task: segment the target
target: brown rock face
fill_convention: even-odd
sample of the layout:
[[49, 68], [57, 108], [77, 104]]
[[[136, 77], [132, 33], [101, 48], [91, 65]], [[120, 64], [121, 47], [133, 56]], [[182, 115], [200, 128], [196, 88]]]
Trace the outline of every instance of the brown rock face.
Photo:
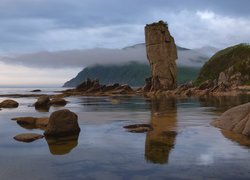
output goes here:
[[232, 108], [223, 113], [219, 118], [211, 123], [213, 125], [216, 127], [222, 128], [223, 129], [232, 131], [236, 133], [241, 134], [248, 136], [250, 136], [250, 103], [248, 103], [238, 106]]
[[51, 114], [50, 116], [48, 125], [44, 133], [45, 136], [58, 137], [63, 137], [78, 134], [80, 133], [80, 128], [77, 120], [78, 118], [76, 114], [66, 109], [61, 110], [57, 111], [56, 111]]
[[[150, 91], [165, 90], [170, 90], [176, 88], [176, 76], [177, 72], [176, 67], [177, 52], [175, 43], [173, 38], [170, 34], [167, 24], [162, 21], [157, 22], [159, 23], [155, 23], [147, 25], [146, 24], [145, 31], [146, 49], [147, 53], [147, 57], [149, 61], [151, 69], [151, 86]], [[148, 89], [148, 84], [146, 84], [146, 85]]]

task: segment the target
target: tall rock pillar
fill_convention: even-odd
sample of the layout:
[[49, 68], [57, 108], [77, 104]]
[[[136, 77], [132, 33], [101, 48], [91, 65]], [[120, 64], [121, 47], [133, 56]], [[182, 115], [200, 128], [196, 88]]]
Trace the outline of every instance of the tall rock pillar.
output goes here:
[[150, 64], [151, 70], [151, 77], [146, 79], [146, 85], [144, 86], [144, 90], [147, 91], [168, 90], [175, 89], [177, 85], [176, 82], [176, 76], [177, 72], [176, 67], [177, 51], [174, 39], [170, 34], [168, 29], [168, 25], [162, 21], [160, 21], [157, 23], [147, 24], [145, 27], [145, 35], [146, 47], [147, 57]]

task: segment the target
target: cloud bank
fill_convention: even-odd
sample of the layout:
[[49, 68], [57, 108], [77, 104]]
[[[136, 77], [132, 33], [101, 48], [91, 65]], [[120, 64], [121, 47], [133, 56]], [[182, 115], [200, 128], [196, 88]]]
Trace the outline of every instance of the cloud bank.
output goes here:
[[74, 0], [70, 1], [66, 0], [0, 0], [0, 37], [1, 41], [0, 46], [0, 54], [25, 53], [30, 53], [36, 51], [55, 51], [72, 49], [101, 48], [120, 48], [137, 43], [144, 42], [144, 25], [162, 19], [169, 22], [172, 33], [175, 37], [177, 44], [184, 47], [191, 48], [196, 48], [209, 45], [221, 48], [227, 46], [241, 42], [250, 42], [249, 29], [250, 14], [249, 9], [250, 5], [250, 1], [246, 0], [231, 1], [225, 0], [211, 0], [207, 1], [193, 0], [157, 0], [153, 1], [147, 0], [130, 0], [126, 1], [118, 0], [105, 0], [105, 3], [95, 0]]

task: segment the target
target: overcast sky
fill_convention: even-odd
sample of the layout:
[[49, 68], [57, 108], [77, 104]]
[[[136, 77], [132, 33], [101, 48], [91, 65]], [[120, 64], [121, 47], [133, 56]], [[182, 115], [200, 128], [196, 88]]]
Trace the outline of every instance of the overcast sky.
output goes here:
[[[96, 48], [120, 48], [131, 45], [144, 42], [144, 25], [156, 21], [163, 20], [168, 22], [171, 33], [174, 37], [177, 44], [187, 48], [198, 48], [204, 46], [212, 46], [221, 48], [243, 42], [250, 43], [250, 1], [248, 0], [179, 0], [77, 0], [0, 0], [0, 55], [12, 55], [29, 53], [43, 51], [53, 51]], [[65, 78], [77, 73], [71, 69]], [[13, 84], [16, 81], [12, 80]]]

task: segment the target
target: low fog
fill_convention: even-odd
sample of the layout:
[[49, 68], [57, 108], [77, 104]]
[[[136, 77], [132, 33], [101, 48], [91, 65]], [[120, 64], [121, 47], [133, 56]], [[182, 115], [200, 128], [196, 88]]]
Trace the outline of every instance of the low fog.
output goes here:
[[[121, 49], [110, 49], [100, 48], [80, 50], [72, 50], [52, 52], [40, 52], [28, 54], [18, 55], [14, 57], [2, 57], [1, 61], [7, 64], [18, 65], [34, 68], [59, 68], [57, 69], [66, 68], [75, 68], [91, 66], [98, 64], [104, 65], [113, 64], [119, 65], [120, 64], [124, 64], [133, 61], [144, 63], [148, 62], [146, 54], [145, 44], [138, 44], [133, 46], [132, 46]], [[178, 48], [178, 57], [177, 64], [182, 66], [201, 67], [208, 58], [217, 50], [210, 47], [206, 47], [201, 49], [191, 50]]]

